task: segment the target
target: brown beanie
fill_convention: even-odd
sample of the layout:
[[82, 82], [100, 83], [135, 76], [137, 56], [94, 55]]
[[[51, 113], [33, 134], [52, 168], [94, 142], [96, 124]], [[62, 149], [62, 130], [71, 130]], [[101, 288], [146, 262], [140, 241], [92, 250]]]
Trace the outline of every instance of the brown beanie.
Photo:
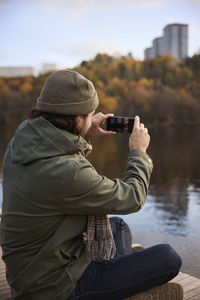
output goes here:
[[97, 108], [99, 102], [97, 94], [92, 82], [88, 80], [77, 72], [68, 70], [61, 70], [55, 72], [48, 77], [42, 89], [40, 96], [37, 101], [37, 105], [36, 106], [38, 110], [51, 113], [69, 115], [86, 115], [93, 111]]

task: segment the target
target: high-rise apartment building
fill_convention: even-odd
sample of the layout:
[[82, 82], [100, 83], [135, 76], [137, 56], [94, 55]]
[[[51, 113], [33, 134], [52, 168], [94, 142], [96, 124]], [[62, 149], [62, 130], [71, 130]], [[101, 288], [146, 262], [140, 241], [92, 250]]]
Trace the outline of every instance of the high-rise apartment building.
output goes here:
[[146, 48], [144, 52], [145, 59], [152, 59], [153, 57], [152, 48], [150, 47], [151, 48]]
[[157, 37], [159, 38], [155, 38], [153, 41], [153, 43], [152, 52], [153, 58], [157, 57], [155, 56], [163, 55], [163, 37]]
[[171, 25], [167, 25], [164, 29], [163, 42], [163, 54], [170, 54], [177, 60], [186, 58], [188, 54], [188, 25], [184, 24], [169, 24]]
[[[180, 24], [174, 23], [176, 24], [170, 24], [165, 27], [163, 31], [163, 36], [158, 38], [153, 39], [153, 46], [150, 48], [145, 49], [144, 53], [145, 59], [154, 58], [160, 55], [163, 55], [170, 54], [177, 60], [183, 59], [187, 57], [188, 55], [188, 25], [186, 24]], [[147, 54], [151, 53], [151, 57]]]

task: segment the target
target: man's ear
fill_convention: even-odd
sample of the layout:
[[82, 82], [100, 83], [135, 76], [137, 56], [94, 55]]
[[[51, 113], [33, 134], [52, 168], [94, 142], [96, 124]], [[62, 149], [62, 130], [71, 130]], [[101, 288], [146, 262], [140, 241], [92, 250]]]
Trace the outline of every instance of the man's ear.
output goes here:
[[83, 123], [83, 116], [80, 115], [76, 117], [76, 126], [79, 131], [82, 127]]

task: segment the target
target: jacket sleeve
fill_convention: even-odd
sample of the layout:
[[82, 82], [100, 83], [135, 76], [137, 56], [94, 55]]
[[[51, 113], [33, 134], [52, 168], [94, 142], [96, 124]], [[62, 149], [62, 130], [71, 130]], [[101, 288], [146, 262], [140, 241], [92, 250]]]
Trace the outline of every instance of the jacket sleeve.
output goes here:
[[99, 175], [87, 159], [81, 159], [77, 162], [77, 166], [74, 166], [73, 171], [67, 174], [67, 169], [64, 177], [68, 178], [67, 183], [63, 182], [62, 195], [62, 199], [60, 200], [61, 210], [68, 214], [90, 214], [94, 215], [103, 214], [126, 214], [138, 211], [144, 204], [146, 200], [151, 172], [152, 172], [153, 165], [151, 160], [147, 154], [138, 150], [131, 150], [129, 156], [124, 178], [123, 180], [116, 179], [111, 180], [104, 176]]

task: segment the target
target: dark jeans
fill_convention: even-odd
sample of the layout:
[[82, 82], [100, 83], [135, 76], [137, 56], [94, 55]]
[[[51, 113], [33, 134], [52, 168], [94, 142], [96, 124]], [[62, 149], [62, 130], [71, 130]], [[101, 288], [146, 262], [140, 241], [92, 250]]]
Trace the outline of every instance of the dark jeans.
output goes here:
[[119, 300], [149, 289], [155, 286], [165, 283], [175, 277], [179, 272], [182, 262], [178, 254], [167, 244], [161, 244], [136, 252], [131, 252], [131, 234], [127, 224], [120, 217], [110, 217], [111, 226], [117, 249], [117, 253], [116, 257], [110, 260], [101, 262], [92, 262], [88, 267], [77, 284], [76, 288], [68, 299], [69, 300], [81, 299], [84, 300]]

